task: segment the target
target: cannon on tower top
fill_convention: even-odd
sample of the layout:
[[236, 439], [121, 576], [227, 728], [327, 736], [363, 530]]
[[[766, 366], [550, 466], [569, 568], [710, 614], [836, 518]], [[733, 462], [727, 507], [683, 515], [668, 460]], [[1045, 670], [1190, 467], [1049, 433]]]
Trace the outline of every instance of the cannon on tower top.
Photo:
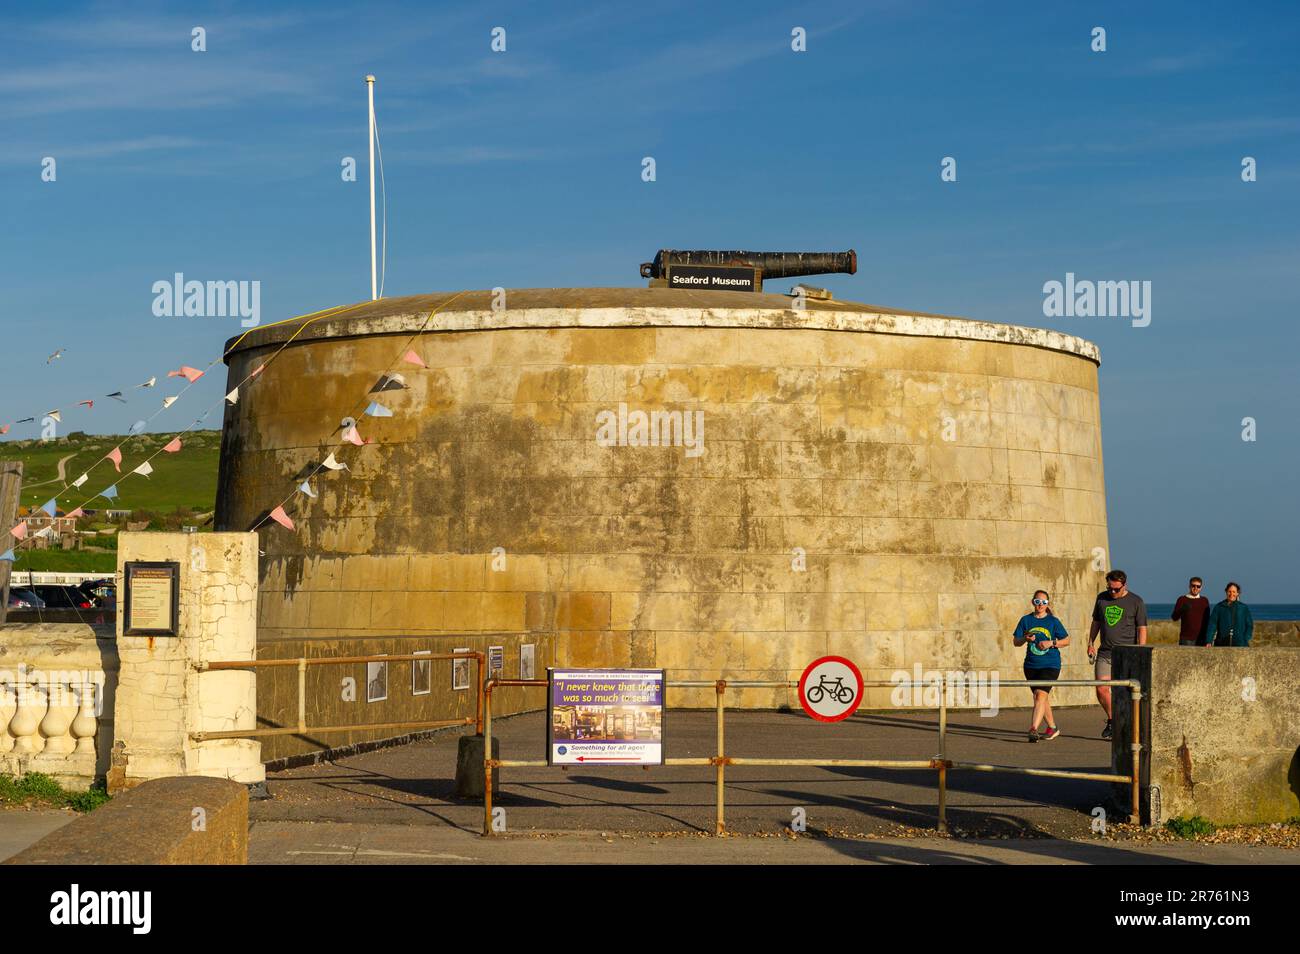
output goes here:
[[[678, 285], [672, 279], [672, 271], [706, 275], [709, 269], [753, 270], [753, 278], [749, 288], [730, 283], [738, 290], [760, 290], [764, 278], [786, 278], [825, 274], [856, 274], [857, 254], [853, 249], [843, 252], [754, 252], [735, 250], [684, 250], [660, 249], [653, 260], [639, 266], [643, 278], [668, 280], [669, 287]], [[690, 284], [702, 285], [702, 280], [697, 279]], [[711, 284], [703, 287], [716, 287]]]

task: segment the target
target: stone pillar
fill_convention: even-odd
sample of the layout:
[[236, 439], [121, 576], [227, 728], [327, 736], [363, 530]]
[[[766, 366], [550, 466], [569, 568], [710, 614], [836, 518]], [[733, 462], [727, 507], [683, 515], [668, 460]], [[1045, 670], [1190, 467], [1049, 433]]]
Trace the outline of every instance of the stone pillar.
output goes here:
[[[109, 780], [110, 791], [123, 789], [151, 778], [188, 775], [220, 777], [252, 785], [265, 780], [260, 743], [254, 739], [218, 739], [195, 742], [194, 733], [256, 728], [256, 673], [251, 670], [200, 672], [196, 663], [223, 660], [250, 660], [256, 658], [256, 620], [258, 577], [257, 536], [249, 533], [127, 533], [120, 534], [118, 553], [118, 647], [120, 671], [115, 703], [116, 740]], [[125, 636], [125, 563], [129, 561], [174, 561], [180, 564], [179, 627], [177, 636]]]

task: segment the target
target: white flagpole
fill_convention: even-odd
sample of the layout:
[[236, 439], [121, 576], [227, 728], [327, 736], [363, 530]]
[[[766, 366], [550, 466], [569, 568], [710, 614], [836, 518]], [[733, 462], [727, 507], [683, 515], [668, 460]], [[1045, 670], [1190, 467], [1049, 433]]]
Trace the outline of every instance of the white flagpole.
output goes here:
[[369, 111], [369, 151], [370, 189], [370, 257], [372, 281], [372, 300], [377, 300], [376, 235], [375, 202], [375, 146], [374, 75], [367, 75], [365, 79], [368, 87]]

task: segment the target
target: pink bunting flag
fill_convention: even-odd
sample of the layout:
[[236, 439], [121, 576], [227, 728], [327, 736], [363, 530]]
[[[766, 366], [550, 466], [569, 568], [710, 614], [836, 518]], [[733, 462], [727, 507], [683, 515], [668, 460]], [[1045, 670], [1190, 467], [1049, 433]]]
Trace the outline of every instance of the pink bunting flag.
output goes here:
[[119, 446], [110, 451], [105, 458], [111, 460], [114, 464], [116, 470], [120, 473], [121, 471], [122, 454]]
[[78, 406], [85, 406], [89, 409], [93, 409], [94, 400], [85, 400], [81, 402], [80, 401]]
[[276, 506], [271, 512], [269, 516], [278, 523], [290, 530], [296, 529], [292, 521], [281, 506]]
[[10, 428], [10, 424], [0, 425], [0, 435], [4, 435], [8, 432]]
[[20, 523], [10, 530], [10, 534], [17, 540], [21, 540], [27, 538], [27, 525], [25, 521]]
[[84, 512], [81, 507], [77, 507], [77, 508], [70, 512], [64, 515], [69, 518], [76, 518], [84, 516]]
[[174, 438], [162, 448], [163, 451], [169, 453], [175, 453], [180, 451], [182, 447], [182, 443], [180, 437]]
[[250, 379], [257, 376], [263, 371], [265, 367], [265, 363], [258, 366], [249, 376]]
[[355, 425], [348, 428], [342, 436], [342, 440], [346, 442], [351, 443], [357, 446], [363, 446], [367, 441], [363, 440], [360, 436]]
[[188, 366], [182, 366], [180, 369], [168, 372], [168, 377], [185, 377], [188, 382], [192, 383], [204, 374], [204, 372]]
[[405, 361], [421, 368], [427, 368], [426, 364], [420, 356], [413, 350], [408, 350], [403, 359]]

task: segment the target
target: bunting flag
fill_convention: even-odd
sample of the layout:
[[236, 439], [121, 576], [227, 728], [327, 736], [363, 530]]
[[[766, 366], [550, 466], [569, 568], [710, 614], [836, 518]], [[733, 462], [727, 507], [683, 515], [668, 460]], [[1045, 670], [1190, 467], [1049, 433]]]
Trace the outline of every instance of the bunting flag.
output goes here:
[[47, 412], [46, 417], [47, 417], [57, 422], [61, 422], [61, 413], [58, 409]]
[[226, 401], [233, 405], [237, 404], [239, 393], [239, 388], [237, 386], [224, 396]]
[[8, 432], [10, 428], [10, 424], [0, 425], [0, 435], [4, 435]]
[[364, 413], [373, 417], [393, 417], [392, 410], [375, 402], [371, 402]]
[[57, 502], [55, 498], [53, 498], [40, 507], [44, 511], [51, 517], [55, 517], [57, 513]]
[[311, 487], [308, 480], [304, 480], [302, 484], [298, 487], [299, 491], [311, 498], [315, 499], [317, 495]]
[[47, 365], [53, 361], [60, 358], [67, 349], [59, 348], [52, 354], [47, 358]]
[[345, 463], [341, 463], [336, 460], [334, 453], [331, 452], [320, 466], [330, 470], [335, 471], [349, 469]]
[[179, 396], [170, 396], [165, 398], [164, 397], [163, 406], [164, 409], [168, 408], [178, 400]]
[[145, 461], [132, 471], [133, 474], [138, 474], [147, 478], [154, 470], [149, 462]]
[[25, 423], [34, 422], [35, 418], [33, 417], [29, 417], [27, 418], [21, 419], [15, 422], [19, 424]]
[[77, 507], [77, 508], [70, 512], [65, 515], [68, 518], [77, 518], [85, 516], [83, 509], [81, 507]]
[[54, 531], [52, 526], [46, 526], [33, 535], [37, 538], [47, 538], [53, 536]]
[[413, 350], [408, 350], [402, 359], [406, 362], [422, 368], [427, 368], [426, 364], [420, 356]]
[[135, 422], [128, 430], [128, 436], [133, 436], [142, 432], [147, 425], [146, 421], [142, 419]]
[[23, 521], [9, 531], [11, 536], [18, 540], [26, 539], [27, 535], [27, 525], [25, 521]]
[[125, 398], [122, 396], [122, 392], [118, 391], [106, 395], [106, 397], [117, 400], [122, 403], [127, 403]]
[[85, 406], [89, 409], [93, 409], [94, 401], [92, 400], [86, 400], [79, 402], [78, 406]]
[[249, 379], [255, 377], [261, 373], [265, 368], [265, 363], [261, 364], [249, 375]]
[[295, 530], [293, 522], [286, 513], [282, 506], [276, 506], [271, 512], [269, 516], [278, 523], [290, 530]]
[[397, 390], [401, 390], [406, 388], [404, 377], [398, 373], [382, 375], [369, 393], [374, 393]]
[[346, 429], [341, 439], [346, 442], [351, 443], [357, 446], [362, 446], [367, 442], [361, 438], [355, 424]]
[[182, 366], [180, 369], [168, 372], [168, 377], [185, 377], [188, 382], [192, 383], [204, 374], [204, 372], [188, 366]]
[[70, 485], [79, 489], [84, 483], [85, 484], [88, 478], [88, 473], [84, 473]]
[[119, 446], [110, 451], [104, 458], [113, 461], [115, 468], [115, 470], [120, 473], [121, 471], [122, 454]]
[[116, 485], [114, 484], [105, 489], [99, 496], [102, 496], [110, 500], [116, 499], [118, 495]]
[[15, 557], [13, 549], [11, 547], [0, 554], [0, 562], [6, 561], [11, 562], [15, 562]]
[[152, 388], [155, 384], [157, 379], [155, 375], [148, 380], [149, 381], [143, 383], [136, 386], [137, 389], [144, 388]]
[[180, 451], [182, 447], [182, 443], [180, 437], [174, 438], [162, 448], [163, 451], [169, 453], [176, 453]]

